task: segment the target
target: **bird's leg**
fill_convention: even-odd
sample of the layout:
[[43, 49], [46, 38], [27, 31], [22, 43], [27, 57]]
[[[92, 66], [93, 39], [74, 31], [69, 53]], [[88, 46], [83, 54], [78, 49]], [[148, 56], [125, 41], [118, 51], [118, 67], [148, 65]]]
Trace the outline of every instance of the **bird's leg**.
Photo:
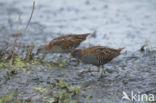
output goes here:
[[100, 78], [102, 78], [105, 72], [104, 69], [104, 65], [102, 65], [102, 71], [100, 75]]
[[92, 70], [88, 69], [90, 70], [80, 72], [80, 74], [83, 74], [93, 72], [100, 72], [100, 68], [99, 67], [95, 70]]
[[102, 73], [104, 74], [105, 73], [104, 69], [104, 65], [102, 65]]

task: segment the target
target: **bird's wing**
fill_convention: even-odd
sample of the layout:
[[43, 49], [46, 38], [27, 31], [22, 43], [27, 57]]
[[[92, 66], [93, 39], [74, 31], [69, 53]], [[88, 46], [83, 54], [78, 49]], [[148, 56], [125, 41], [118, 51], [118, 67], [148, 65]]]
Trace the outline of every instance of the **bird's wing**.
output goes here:
[[75, 35], [63, 35], [54, 39], [52, 40], [66, 40], [70, 39]]
[[70, 39], [74, 36], [72, 35], [62, 35], [62, 36], [55, 38], [49, 42], [51, 43], [51, 44], [57, 41], [69, 40]]
[[61, 48], [66, 49], [73, 49], [80, 45], [80, 42], [76, 40], [63, 40], [61, 41], [56, 41], [52, 44], [55, 45], [59, 45]]
[[88, 48], [86, 52], [86, 53], [94, 56], [103, 58], [104, 59], [110, 59], [110, 60], [119, 55], [121, 53], [117, 51], [119, 50], [115, 49], [102, 46], [96, 46], [94, 47]]
[[91, 33], [86, 33], [84, 34], [69, 35], [63, 35], [59, 37], [55, 38], [49, 42], [51, 43], [51, 44], [57, 41], [64, 41], [69, 40], [73, 41], [77, 40], [78, 41], [79, 39], [79, 42], [86, 40], [86, 37]]

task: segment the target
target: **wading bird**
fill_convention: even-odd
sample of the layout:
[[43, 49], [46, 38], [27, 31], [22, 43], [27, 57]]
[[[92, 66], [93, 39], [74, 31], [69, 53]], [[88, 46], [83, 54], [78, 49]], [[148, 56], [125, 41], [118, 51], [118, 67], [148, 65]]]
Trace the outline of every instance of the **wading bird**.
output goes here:
[[90, 33], [87, 33], [83, 34], [69, 35], [65, 35], [55, 38], [48, 43], [50, 44], [44, 45], [39, 47], [37, 51], [37, 55], [39, 53], [47, 54], [48, 53], [69, 53], [80, 45], [80, 43], [84, 41]]
[[102, 72], [100, 76], [101, 78], [104, 72], [104, 64], [108, 63], [109, 62], [114, 58], [120, 55], [121, 50], [125, 49], [123, 48], [115, 49], [106, 47], [104, 46], [94, 46], [83, 50], [79, 49], [73, 50], [71, 53], [72, 56], [77, 59], [82, 61], [83, 63], [88, 64], [92, 64], [99, 67], [98, 68], [97, 70], [89, 70], [81, 72], [79, 73], [82, 74], [90, 72], [100, 72], [100, 67], [102, 64]]

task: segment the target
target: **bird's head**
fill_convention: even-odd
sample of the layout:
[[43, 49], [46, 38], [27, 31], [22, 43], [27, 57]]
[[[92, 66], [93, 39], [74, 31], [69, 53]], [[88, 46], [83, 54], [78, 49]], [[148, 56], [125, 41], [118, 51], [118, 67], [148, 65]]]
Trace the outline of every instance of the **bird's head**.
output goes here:
[[75, 49], [77, 50], [73, 50], [71, 53], [72, 57], [77, 58], [75, 59], [80, 59], [82, 56], [81, 49]]
[[41, 54], [39, 53], [43, 54], [47, 54], [48, 52], [48, 45], [43, 45], [39, 47], [37, 51], [37, 54]]

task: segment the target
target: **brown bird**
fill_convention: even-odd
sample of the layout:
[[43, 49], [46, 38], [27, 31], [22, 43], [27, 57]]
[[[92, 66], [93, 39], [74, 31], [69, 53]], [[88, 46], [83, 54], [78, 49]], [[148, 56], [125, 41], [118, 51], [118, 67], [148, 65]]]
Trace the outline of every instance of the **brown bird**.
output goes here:
[[69, 35], [64, 35], [56, 38], [50, 41], [49, 44], [41, 46], [39, 48], [37, 51], [37, 53], [44, 53], [42, 54], [51, 53], [68, 53], [70, 52], [79, 46], [81, 42], [84, 42], [82, 41], [86, 40], [87, 36], [91, 33], [85, 33], [85, 34]]
[[[97, 70], [89, 70], [81, 72], [79, 73], [82, 74], [90, 72], [100, 72], [100, 67], [102, 64], [102, 73], [104, 73], [104, 64], [108, 63], [109, 62], [114, 58], [120, 55], [120, 51], [124, 49], [124, 48], [115, 49], [106, 47], [104, 46], [94, 46], [83, 50], [77, 49], [72, 51], [71, 54], [73, 57], [78, 59], [82, 61], [83, 63], [88, 64], [92, 64], [99, 67], [98, 68]], [[102, 74], [101, 75], [102, 77]]]

